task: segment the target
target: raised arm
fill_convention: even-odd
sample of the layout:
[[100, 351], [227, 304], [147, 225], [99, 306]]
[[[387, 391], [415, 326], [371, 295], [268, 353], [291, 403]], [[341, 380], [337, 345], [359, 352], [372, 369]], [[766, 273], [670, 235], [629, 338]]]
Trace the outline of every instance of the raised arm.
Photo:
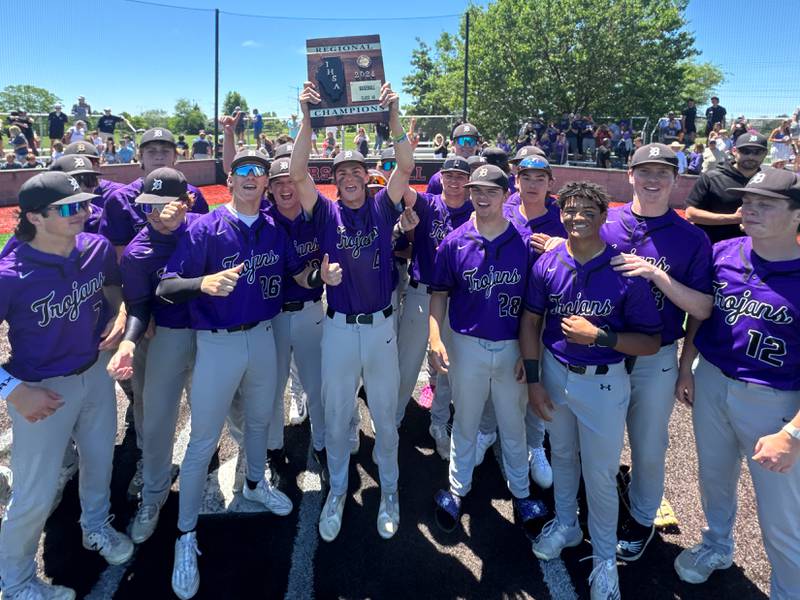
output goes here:
[[306, 81], [299, 97], [302, 113], [302, 118], [297, 136], [294, 142], [290, 164], [290, 178], [294, 183], [304, 211], [308, 214], [312, 213], [316, 204], [318, 195], [315, 183], [308, 172], [308, 165], [311, 148], [311, 142], [312, 130], [309, 104], [317, 104], [321, 102], [320, 96], [312, 82]]
[[[380, 105], [389, 107], [389, 125], [394, 144], [397, 166], [390, 176], [387, 186], [387, 192], [392, 201], [398, 203], [403, 200], [408, 188], [410, 177], [414, 167], [413, 150], [409, 140], [403, 129], [399, 116], [399, 95], [391, 89], [391, 84], [387, 82], [381, 88]], [[406, 207], [413, 207], [416, 197], [409, 194], [406, 196]]]
[[[223, 116], [218, 120], [223, 127], [223, 167], [225, 174], [230, 173], [232, 163], [236, 152], [235, 147], [235, 127], [243, 114], [240, 112], [233, 116]], [[194, 154], [193, 148], [191, 153]], [[212, 154], [213, 157], [213, 149]]]

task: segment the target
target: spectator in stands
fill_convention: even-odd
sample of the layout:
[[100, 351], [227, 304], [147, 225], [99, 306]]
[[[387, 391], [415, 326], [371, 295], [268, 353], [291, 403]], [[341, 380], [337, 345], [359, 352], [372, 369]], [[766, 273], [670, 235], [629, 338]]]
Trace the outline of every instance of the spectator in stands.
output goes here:
[[64, 147], [62, 142], [58, 140], [51, 140], [52, 144], [51, 147], [51, 160], [54, 161], [64, 155]]
[[252, 119], [253, 125], [253, 130], [254, 140], [259, 140], [263, 130], [263, 117], [255, 107], [252, 111], [253, 115]]
[[660, 142], [668, 145], [672, 142], [678, 139], [678, 136], [681, 130], [681, 123], [675, 116], [674, 111], [669, 111], [667, 116], [660, 119], [658, 123], [659, 137]]
[[68, 121], [68, 116], [62, 112], [62, 106], [59, 102], [54, 105], [54, 110], [48, 114], [48, 135], [52, 146], [56, 140], [60, 141], [63, 139], [65, 131], [65, 126]]
[[8, 152], [5, 156], [5, 161], [0, 165], [0, 169], [4, 170], [17, 169], [22, 169], [22, 164], [16, 160], [16, 155], [12, 152]]
[[[800, 174], [800, 107], [794, 112], [790, 126], [790, 133], [792, 141], [792, 149], [794, 156], [795, 173]], [[2, 148], [1, 141], [0, 142], [0, 149]]]
[[28, 149], [35, 154], [38, 154], [36, 134], [35, 135], [33, 119], [27, 115], [27, 112], [23, 109], [11, 112], [7, 124], [17, 126], [27, 141]]
[[542, 149], [546, 157], [550, 156], [553, 150], [553, 142], [550, 137], [546, 130], [542, 134], [541, 138], [537, 141], [535, 145]]
[[582, 130], [583, 124], [582, 119], [579, 113], [576, 113], [571, 116], [568, 129], [566, 131], [566, 138], [568, 145], [568, 154], [580, 154], [582, 149]]
[[678, 160], [678, 174], [683, 174], [686, 172], [688, 165], [687, 157], [684, 151], [684, 145], [676, 140], [669, 144], [670, 149], [674, 152]]
[[437, 133], [434, 138], [433, 144], [434, 148], [434, 156], [445, 159], [448, 153], [447, 141], [441, 133]]
[[726, 163], [727, 161], [727, 155], [723, 150], [718, 147], [717, 137], [709, 137], [707, 146], [703, 154], [702, 169], [702, 173], [704, 173]]
[[87, 131], [85, 122], [81, 120], [77, 120], [74, 125], [70, 127], [65, 135], [65, 143], [69, 144], [80, 141], [84, 141], [86, 139]]
[[319, 155], [319, 150], [317, 145], [318, 137], [318, 130], [314, 129], [313, 131], [312, 129], [311, 137], [312, 151], [314, 155]]
[[607, 124], [603, 124], [598, 127], [596, 132], [594, 136], [595, 138], [596, 145], [598, 148], [603, 144], [606, 139], [612, 140], [613, 135]]
[[116, 164], [118, 161], [117, 152], [113, 137], [108, 137], [104, 150], [102, 153], [102, 164]]
[[775, 168], [773, 169], [784, 170], [785, 169], [787, 164], [787, 160], [783, 158], [777, 158], [779, 159], [775, 159], [770, 163], [770, 167]]
[[696, 137], [696, 125], [697, 109], [694, 100], [690, 98], [686, 100], [687, 107], [681, 112], [681, 127], [684, 134], [684, 143], [688, 145], [693, 144]]
[[569, 150], [569, 143], [567, 139], [567, 133], [562, 131], [563, 132], [559, 132], [551, 154], [556, 164], [566, 164]]
[[241, 107], [237, 106], [234, 109], [233, 116], [235, 120], [235, 128], [234, 128], [236, 140], [240, 142], [244, 143], [245, 139], [245, 131], [246, 127], [247, 115], [241, 111]]
[[582, 141], [581, 154], [590, 159], [592, 158], [595, 150], [595, 134], [596, 126], [591, 115], [587, 115], [583, 118]]
[[534, 120], [530, 119], [529, 121], [523, 122], [518, 133], [516, 145], [516, 149], [522, 148], [522, 147], [534, 145], [538, 139], [538, 137], [534, 129]]
[[97, 128], [101, 136], [104, 140], [110, 137], [114, 138], [115, 128], [117, 123], [122, 122], [126, 124], [128, 128], [132, 130], [134, 129], [130, 123], [125, 117], [113, 115], [110, 108], [105, 108], [102, 116], [98, 118], [97, 124]]
[[737, 140], [739, 136], [747, 132], [749, 128], [749, 124], [744, 116], [745, 115], [740, 115], [733, 124], [731, 130], [731, 137], [733, 144]]
[[696, 143], [693, 150], [688, 157], [687, 174], [698, 175], [702, 172], [704, 151], [705, 149], [703, 143]]
[[363, 156], [367, 156], [369, 152], [369, 139], [366, 132], [364, 127], [358, 127], [357, 133], [354, 137], [353, 141], [357, 149]]
[[91, 142], [98, 150], [102, 154], [105, 148], [105, 143], [104, 139], [97, 130], [91, 132], [89, 137]]
[[718, 144], [723, 143], [721, 149], [729, 155], [731, 154], [733, 147], [733, 142], [729, 135], [728, 131], [725, 129], [720, 129], [718, 137]]
[[288, 134], [292, 139], [293, 142], [296, 138], [300, 128], [300, 123], [297, 118], [297, 114], [292, 114], [290, 119], [286, 123], [288, 130]]
[[390, 133], [389, 127], [387, 123], [382, 122], [378, 122], [375, 126], [376, 137], [374, 149], [378, 153], [382, 148], [385, 141], [389, 139]]
[[504, 152], [509, 153], [511, 152], [511, 148], [505, 133], [499, 133], [496, 140], [496, 146], [504, 150]]
[[726, 109], [719, 104], [719, 98], [716, 96], [711, 96], [711, 106], [708, 107], [705, 112], [706, 122], [706, 136], [708, 136], [716, 124], [720, 124], [720, 129], [725, 126], [725, 117], [727, 113]]
[[772, 144], [771, 153], [772, 162], [779, 160], [787, 161], [791, 159], [792, 155], [791, 130], [791, 121], [785, 118], [779, 126], [771, 131], [768, 141]]
[[11, 125], [9, 128], [9, 142], [15, 153], [17, 161], [21, 163], [24, 161], [29, 151], [28, 142], [26, 138], [22, 133], [20, 129], [17, 125]]
[[123, 164], [127, 164], [132, 162], [135, 154], [135, 150], [129, 138], [126, 136], [123, 140], [117, 152], [117, 159], [118, 163]]
[[271, 158], [274, 154], [274, 143], [263, 132], [258, 136], [257, 149], [261, 151]]
[[26, 156], [26, 160], [22, 167], [24, 169], [36, 169], [43, 168], [43, 164], [37, 160], [37, 156], [30, 151]]
[[72, 116], [77, 120], [86, 121], [89, 117], [91, 113], [91, 109], [90, 105], [85, 102], [85, 98], [82, 96], [78, 96], [77, 103], [73, 105], [71, 112]]
[[698, 179], [687, 199], [686, 217], [706, 232], [712, 243], [744, 235], [740, 227], [742, 199], [741, 195], [728, 191], [732, 188], [742, 188], [760, 169], [763, 162], [767, 155], [768, 143], [766, 137], [760, 134], [748, 134], [739, 137], [733, 152], [734, 161], [729, 164], [719, 164], [716, 168], [705, 171]]
[[191, 159], [207, 159], [211, 157], [212, 151], [212, 143], [207, 139], [205, 130], [200, 130], [198, 138], [194, 142], [192, 146], [191, 155]]
[[331, 157], [334, 149], [337, 143], [335, 136], [335, 131], [330, 130], [326, 130], [326, 137], [323, 143], [323, 156], [327, 158]]
[[628, 158], [628, 165], [630, 168], [630, 162], [632, 157], [636, 150], [643, 146], [643, 139], [640, 135], [633, 138], [633, 144], [630, 152]]
[[598, 146], [596, 156], [596, 167], [606, 169], [611, 167], [611, 139], [609, 137], [604, 139], [602, 143]]
[[176, 144], [176, 152], [178, 159], [186, 159], [189, 151], [189, 147], [184, 135], [179, 135]]

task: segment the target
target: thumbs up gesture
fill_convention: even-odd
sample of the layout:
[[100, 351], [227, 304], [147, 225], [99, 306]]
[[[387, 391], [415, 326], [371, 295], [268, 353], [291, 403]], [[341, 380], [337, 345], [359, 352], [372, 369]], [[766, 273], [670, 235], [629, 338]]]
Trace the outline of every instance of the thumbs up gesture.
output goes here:
[[342, 280], [342, 269], [339, 263], [330, 263], [329, 256], [326, 252], [323, 257], [320, 267], [320, 272], [322, 280], [325, 284], [332, 286], [336, 286], [340, 284]]
[[219, 297], [226, 297], [233, 291], [236, 285], [244, 267], [244, 262], [234, 267], [203, 277], [201, 284], [201, 291], [206, 294]]

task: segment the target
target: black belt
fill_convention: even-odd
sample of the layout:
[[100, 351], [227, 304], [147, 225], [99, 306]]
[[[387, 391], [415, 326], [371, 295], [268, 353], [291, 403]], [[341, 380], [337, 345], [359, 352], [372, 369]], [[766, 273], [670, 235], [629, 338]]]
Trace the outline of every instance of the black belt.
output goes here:
[[297, 312], [302, 310], [307, 302], [315, 303], [320, 301], [319, 299], [311, 301], [297, 301], [287, 302], [283, 304], [282, 308], [282, 312]]
[[[587, 369], [592, 366], [582, 365], [575, 365], [564, 362], [557, 358], [558, 362], [568, 369], [570, 371], [574, 373], [583, 375], [587, 373]], [[600, 365], [595, 365], [594, 375], [606, 375], [609, 371], [609, 366], [605, 364]]]
[[98, 354], [93, 359], [84, 365], [63, 376], [70, 376], [79, 375], [87, 371], [96, 363], [98, 359]]
[[231, 333], [236, 332], [247, 331], [254, 328], [259, 325], [260, 321], [258, 322], [253, 322], [244, 324], [229, 328], [217, 329], [211, 329], [210, 331], [213, 333], [218, 333], [222, 331], [229, 332]]
[[[348, 314], [344, 315], [347, 324], [352, 324], [369, 325], [373, 324], [373, 317], [375, 313], [360, 313], [358, 314]], [[382, 313], [385, 318], [387, 318], [393, 314], [393, 308], [391, 305], [381, 311], [376, 311]], [[329, 318], [333, 318], [338, 313], [329, 307], [326, 313]]]

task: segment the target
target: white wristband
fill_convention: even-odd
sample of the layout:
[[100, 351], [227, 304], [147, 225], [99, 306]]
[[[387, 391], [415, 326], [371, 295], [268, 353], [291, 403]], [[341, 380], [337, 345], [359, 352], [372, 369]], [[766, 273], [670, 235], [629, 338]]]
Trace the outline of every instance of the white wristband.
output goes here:
[[0, 400], [6, 401], [16, 387], [24, 382], [14, 377], [1, 367], [0, 368]]

